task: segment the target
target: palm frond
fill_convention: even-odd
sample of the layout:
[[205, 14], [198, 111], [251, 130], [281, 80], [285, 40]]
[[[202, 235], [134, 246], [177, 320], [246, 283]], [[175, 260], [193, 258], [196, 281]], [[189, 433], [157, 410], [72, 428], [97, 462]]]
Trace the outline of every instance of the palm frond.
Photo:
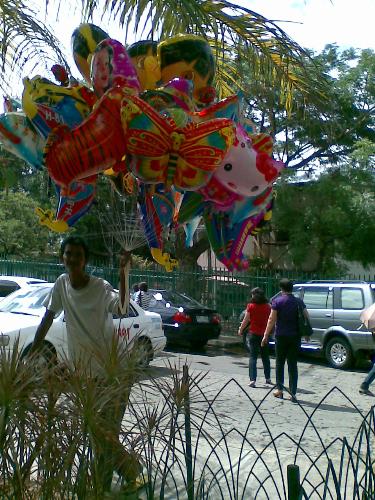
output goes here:
[[[258, 74], [260, 79], [269, 85], [276, 87], [286, 109], [291, 110], [294, 91], [302, 92], [306, 97], [323, 100], [326, 93], [327, 83], [313, 64], [308, 53], [295, 42], [277, 24], [258, 13], [247, 8], [225, 0], [126, 0], [106, 0], [104, 10], [128, 30], [132, 24], [136, 35], [145, 34], [148, 38], [164, 39], [179, 33], [192, 33], [201, 35], [210, 40], [217, 53], [217, 68], [216, 85], [220, 97], [237, 92], [241, 87], [241, 76], [237, 62], [240, 59], [247, 64], [251, 64], [253, 77]], [[83, 1], [85, 17], [89, 20], [100, 5], [96, 0]]]
[[[57, 61], [67, 66], [67, 63], [61, 50], [58, 41], [46, 25], [37, 20], [37, 13], [31, 8], [21, 1], [15, 0], [0, 0], [0, 63], [3, 74], [12, 71], [16, 68], [21, 68], [27, 64], [36, 64], [42, 60], [50, 60]], [[4, 88], [7, 87], [3, 77], [0, 81], [0, 85]]]

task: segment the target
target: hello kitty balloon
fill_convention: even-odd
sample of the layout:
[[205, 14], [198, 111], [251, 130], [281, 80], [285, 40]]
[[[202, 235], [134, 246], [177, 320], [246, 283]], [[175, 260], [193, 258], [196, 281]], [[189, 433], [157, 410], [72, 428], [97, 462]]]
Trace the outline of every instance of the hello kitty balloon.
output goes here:
[[275, 180], [284, 166], [282, 162], [274, 160], [271, 155], [272, 151], [272, 138], [266, 134], [260, 134], [249, 136], [243, 127], [239, 124], [236, 125], [236, 140], [233, 146], [229, 149], [220, 166], [215, 172], [208, 184], [201, 189], [201, 193], [206, 201], [212, 201], [218, 210], [228, 210], [237, 201], [245, 198], [256, 197], [266, 190]]

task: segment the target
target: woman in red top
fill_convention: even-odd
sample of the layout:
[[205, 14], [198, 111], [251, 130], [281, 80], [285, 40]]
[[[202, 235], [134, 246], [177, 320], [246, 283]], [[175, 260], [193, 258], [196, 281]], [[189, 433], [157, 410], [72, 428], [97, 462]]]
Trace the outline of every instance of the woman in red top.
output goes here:
[[261, 288], [255, 288], [251, 290], [251, 300], [246, 309], [246, 313], [238, 331], [238, 335], [242, 335], [244, 330], [248, 327], [248, 337], [250, 354], [249, 357], [249, 367], [250, 387], [255, 388], [257, 373], [257, 360], [259, 353], [261, 354], [266, 382], [266, 384], [272, 384], [270, 377], [270, 363], [268, 342], [263, 348], [261, 345], [262, 338], [266, 328], [271, 309], [269, 302]]

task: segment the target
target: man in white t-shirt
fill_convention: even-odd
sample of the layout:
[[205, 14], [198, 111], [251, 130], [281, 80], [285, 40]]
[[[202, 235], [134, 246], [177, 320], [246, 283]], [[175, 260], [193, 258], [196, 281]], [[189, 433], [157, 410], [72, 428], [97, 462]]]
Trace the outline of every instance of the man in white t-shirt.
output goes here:
[[113, 333], [113, 327], [112, 314], [126, 314], [128, 306], [128, 291], [125, 277], [126, 267], [130, 265], [130, 254], [120, 257], [120, 293], [115, 292], [113, 288], [106, 280], [88, 275], [85, 269], [88, 258], [88, 248], [84, 240], [79, 237], [70, 236], [61, 244], [60, 255], [67, 272], [59, 276], [44, 304], [47, 310], [37, 330], [32, 348], [32, 352], [38, 349], [45, 337], [52, 323], [55, 316], [64, 310], [67, 333], [68, 349], [68, 358], [73, 364], [89, 370], [93, 376], [102, 375], [95, 361], [95, 353], [100, 352], [101, 347], [106, 347], [110, 345]]
[[[112, 314], [126, 314], [129, 302], [129, 293], [127, 279], [131, 257], [129, 252], [120, 257], [120, 279], [119, 292], [118, 294], [106, 280], [88, 275], [85, 269], [89, 254], [88, 247], [82, 238], [75, 236], [71, 236], [63, 241], [60, 250], [60, 256], [68, 273], [59, 276], [44, 304], [47, 310], [36, 332], [30, 355], [40, 348], [56, 314], [64, 310], [67, 333], [69, 362], [83, 370], [88, 371], [89, 375], [102, 378], [105, 385], [105, 376], [96, 360], [96, 353], [102, 351], [109, 350], [114, 332]], [[133, 482], [140, 472], [140, 465], [133, 455], [125, 451], [119, 443], [113, 443], [110, 451], [106, 443], [97, 447], [106, 450], [106, 455], [110, 454], [119, 458], [122, 467], [114, 466], [128, 482]], [[116, 418], [119, 433], [126, 405], [120, 402], [117, 406], [122, 409], [114, 415], [110, 408], [102, 410], [101, 418], [108, 411], [108, 418]], [[110, 488], [113, 469], [107, 475], [105, 488]], [[98, 441], [103, 441], [103, 436], [99, 436]], [[108, 456], [104, 456], [102, 460], [107, 460]]]

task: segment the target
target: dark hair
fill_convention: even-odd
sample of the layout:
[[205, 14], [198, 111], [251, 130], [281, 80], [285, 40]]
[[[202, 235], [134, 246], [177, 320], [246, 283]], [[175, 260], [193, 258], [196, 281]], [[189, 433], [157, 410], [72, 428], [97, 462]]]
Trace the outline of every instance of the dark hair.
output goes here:
[[60, 249], [60, 258], [62, 258], [65, 251], [66, 246], [69, 245], [79, 246], [83, 248], [85, 256], [85, 261], [87, 262], [89, 258], [89, 249], [86, 243], [82, 237], [78, 236], [70, 236], [63, 240], [61, 244]]
[[133, 285], [133, 291], [134, 293], [139, 291], [139, 284], [137, 283]]
[[265, 295], [264, 290], [258, 287], [251, 289], [251, 303], [260, 304], [264, 304], [269, 302], [266, 296]]
[[180, 35], [162, 42], [159, 44], [158, 49], [161, 69], [172, 64], [182, 61], [189, 63], [195, 61], [194, 68], [201, 77], [204, 78], [209, 77], [207, 84], [210, 85], [213, 81], [215, 70], [215, 60], [210, 45], [205, 39], [192, 35]]
[[144, 56], [148, 55], [148, 52], [151, 47], [152, 51], [152, 55], [156, 55], [157, 51], [157, 43], [156, 41], [148, 40], [141, 40], [130, 45], [127, 49], [128, 54], [131, 58], [139, 56]]
[[146, 282], [140, 282], [139, 285], [139, 290], [145, 292], [149, 291], [148, 290], [148, 286]]
[[284, 278], [279, 281], [279, 286], [281, 290], [285, 292], [290, 293], [293, 291], [293, 282], [287, 278]]

